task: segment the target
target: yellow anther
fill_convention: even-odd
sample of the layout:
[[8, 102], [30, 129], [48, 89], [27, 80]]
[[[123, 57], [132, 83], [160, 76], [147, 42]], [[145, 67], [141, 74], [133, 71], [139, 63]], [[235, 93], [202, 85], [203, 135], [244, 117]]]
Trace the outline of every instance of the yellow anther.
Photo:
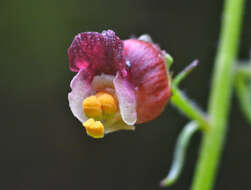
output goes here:
[[99, 121], [95, 121], [95, 120], [91, 118], [92, 119], [89, 119], [83, 123], [83, 125], [85, 128], [88, 135], [94, 138], [103, 138], [104, 136], [104, 128], [103, 124]]
[[98, 99], [101, 104], [102, 109], [104, 117], [105, 116], [109, 116], [113, 114], [117, 111], [118, 107], [117, 109], [117, 101], [111, 94], [104, 92], [100, 92], [96, 94], [97, 99]]
[[100, 119], [102, 115], [101, 103], [99, 101], [96, 96], [90, 96], [86, 98], [85, 98], [82, 103], [83, 110], [85, 114], [88, 118], [91, 118]]

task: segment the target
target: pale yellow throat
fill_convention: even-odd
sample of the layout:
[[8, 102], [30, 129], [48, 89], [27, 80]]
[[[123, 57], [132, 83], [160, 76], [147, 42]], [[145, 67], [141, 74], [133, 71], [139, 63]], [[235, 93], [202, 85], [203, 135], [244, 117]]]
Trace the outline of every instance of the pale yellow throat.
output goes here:
[[83, 100], [82, 104], [83, 110], [85, 114], [89, 119], [87, 121], [83, 122], [83, 126], [85, 127], [87, 134], [95, 138], [103, 138], [104, 136], [104, 127], [100, 120], [105, 120], [111, 118], [118, 110], [118, 103], [116, 98], [112, 95], [106, 92], [99, 92], [95, 95], [93, 95], [88, 97]]

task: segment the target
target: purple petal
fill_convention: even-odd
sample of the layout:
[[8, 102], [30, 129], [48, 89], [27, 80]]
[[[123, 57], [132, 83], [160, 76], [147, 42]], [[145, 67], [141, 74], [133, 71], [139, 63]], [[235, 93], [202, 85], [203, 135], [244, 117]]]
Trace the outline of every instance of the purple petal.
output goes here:
[[87, 32], [76, 35], [71, 45], [68, 50], [70, 69], [75, 72], [77, 72], [81, 69], [86, 68], [90, 69], [94, 75], [98, 75], [102, 73], [109, 74], [116, 74], [117, 70], [125, 74], [126, 68], [124, 59], [123, 54], [123, 42], [115, 34], [112, 30], [108, 30], [101, 33], [93, 32]]
[[71, 82], [70, 86], [72, 90], [68, 95], [69, 105], [72, 112], [75, 117], [82, 122], [84, 122], [87, 118], [84, 113], [83, 110], [82, 106], [82, 102], [84, 99], [92, 94], [93, 94], [90, 82], [90, 76], [86, 70], [85, 69], [81, 69], [74, 77]]
[[137, 120], [136, 103], [136, 98], [135, 93], [133, 87], [127, 80], [122, 78], [118, 72], [114, 80], [114, 85], [116, 93], [119, 103], [120, 111], [122, 118], [125, 123], [129, 125], [133, 125], [135, 124]]

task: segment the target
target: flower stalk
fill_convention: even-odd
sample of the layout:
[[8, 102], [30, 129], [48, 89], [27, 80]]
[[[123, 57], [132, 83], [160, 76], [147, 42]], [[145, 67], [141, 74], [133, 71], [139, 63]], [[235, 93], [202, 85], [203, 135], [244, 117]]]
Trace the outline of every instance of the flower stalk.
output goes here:
[[187, 98], [183, 92], [178, 89], [179, 88], [173, 85], [172, 88], [172, 92], [171, 103], [176, 107], [191, 120], [193, 120], [197, 122], [199, 126], [203, 131], [207, 131], [209, 127], [209, 124], [205, 113], [202, 112], [192, 101]]
[[194, 68], [196, 68], [198, 64], [198, 60], [194, 60], [191, 64], [188, 65], [185, 69], [175, 76], [175, 77], [172, 81], [172, 87], [171, 89], [172, 93], [171, 100], [170, 100], [172, 104], [191, 120], [196, 121], [199, 126], [200, 129], [204, 131], [208, 130], [209, 125], [207, 117], [207, 115], [187, 97], [186, 96], [178, 87], [181, 82], [192, 72]]

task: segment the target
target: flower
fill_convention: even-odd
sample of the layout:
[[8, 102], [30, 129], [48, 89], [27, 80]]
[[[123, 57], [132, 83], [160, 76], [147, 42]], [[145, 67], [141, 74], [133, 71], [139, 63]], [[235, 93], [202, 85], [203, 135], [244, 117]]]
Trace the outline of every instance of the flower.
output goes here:
[[134, 124], [145, 123], [159, 116], [164, 109], [170, 96], [170, 82], [168, 79], [165, 56], [165, 52], [161, 50], [157, 45], [152, 43], [148, 36], [143, 36], [137, 39], [120, 40], [111, 29], [101, 33], [93, 32], [86, 32], [76, 35], [68, 51], [70, 70], [77, 73], [72, 80], [70, 86], [72, 91], [68, 94], [69, 104], [73, 115], [82, 123], [86, 130], [87, 134], [95, 138], [102, 138], [105, 134], [119, 130], [130, 130], [134, 129]]

